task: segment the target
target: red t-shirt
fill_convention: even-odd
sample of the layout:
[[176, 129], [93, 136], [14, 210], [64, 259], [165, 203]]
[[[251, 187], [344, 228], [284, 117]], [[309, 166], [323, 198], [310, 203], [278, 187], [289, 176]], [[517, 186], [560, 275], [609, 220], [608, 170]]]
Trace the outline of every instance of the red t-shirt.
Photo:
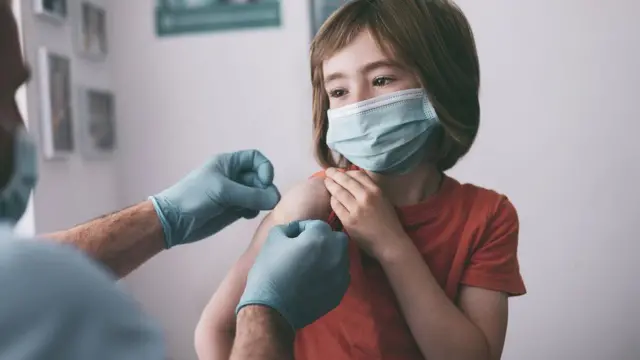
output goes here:
[[[424, 202], [397, 209], [400, 221], [424, 258], [433, 275], [452, 301], [456, 301], [461, 284], [504, 292], [512, 296], [521, 295], [526, 292], [519, 270], [517, 254], [519, 224], [516, 210], [505, 196], [473, 185], [461, 184], [454, 179], [445, 176], [438, 192]], [[350, 262], [351, 284], [340, 305], [325, 316], [298, 332], [295, 342], [295, 358], [299, 360], [365, 360], [378, 359], [393, 360], [424, 359], [401, 312], [393, 291], [379, 263], [358, 249], [352, 241], [350, 247]], [[327, 221], [337, 230], [342, 228], [339, 221], [333, 212]], [[325, 176], [323, 172], [313, 176]]]

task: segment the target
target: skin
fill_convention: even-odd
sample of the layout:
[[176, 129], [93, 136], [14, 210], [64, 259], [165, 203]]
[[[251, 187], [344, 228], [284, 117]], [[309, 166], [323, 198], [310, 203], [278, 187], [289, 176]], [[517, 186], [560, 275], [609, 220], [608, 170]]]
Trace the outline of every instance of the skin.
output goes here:
[[[435, 280], [427, 265], [402, 228], [393, 207], [419, 203], [437, 191], [441, 180], [441, 175], [432, 164], [424, 163], [410, 173], [399, 176], [385, 176], [365, 171], [342, 173], [329, 169], [326, 180], [313, 179], [303, 182], [284, 196], [282, 201], [259, 227], [249, 248], [233, 267], [203, 312], [196, 333], [196, 349], [201, 360], [226, 359], [236, 331], [233, 319], [234, 307], [241, 295], [248, 271], [266, 235], [265, 230], [274, 225], [308, 217], [326, 219], [330, 211], [334, 210], [354, 240], [380, 262], [388, 277], [409, 327], [425, 358], [433, 360], [444, 359], [500, 359], [507, 329], [508, 307], [507, 294], [475, 287], [461, 286], [458, 303], [451, 302]], [[397, 64], [380, 50], [368, 32], [364, 32], [351, 43], [324, 63], [325, 85], [331, 108], [337, 108], [393, 92], [422, 87], [413, 73]]]
[[[118, 277], [123, 277], [160, 252], [164, 249], [164, 236], [161, 224], [151, 202], [146, 201], [121, 211], [108, 215], [71, 229], [43, 236], [44, 241], [57, 241], [75, 246], [106, 266]], [[22, 56], [17, 28], [9, 0], [0, 0], [0, 89], [0, 190], [7, 183], [12, 171], [13, 163], [13, 135], [16, 129], [25, 126], [15, 100], [16, 92], [29, 79], [29, 72]], [[238, 317], [238, 334], [233, 350], [233, 359], [283, 359], [292, 358], [293, 348], [293, 335], [289, 325], [274, 310], [265, 307], [247, 306]]]
[[231, 354], [230, 360], [294, 360], [293, 347], [295, 333], [285, 319], [272, 309], [264, 306], [248, 306], [242, 308], [237, 317], [237, 325], [238, 331]]

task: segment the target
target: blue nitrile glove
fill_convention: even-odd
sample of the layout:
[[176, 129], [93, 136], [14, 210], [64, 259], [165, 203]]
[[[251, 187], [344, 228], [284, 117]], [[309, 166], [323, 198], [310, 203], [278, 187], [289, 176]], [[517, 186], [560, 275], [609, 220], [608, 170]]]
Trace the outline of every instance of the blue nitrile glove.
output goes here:
[[333, 231], [329, 225], [322, 221], [302, 221], [274, 227], [271, 231], [248, 275], [245, 290], [236, 309], [236, 314], [246, 305], [262, 305], [270, 307], [279, 312], [294, 329], [298, 330], [315, 321], [339, 305], [350, 283], [348, 249], [348, 238], [344, 233]]
[[280, 200], [280, 194], [273, 184], [274, 170], [270, 161], [256, 149], [217, 155], [203, 166], [189, 174], [175, 185], [157, 195], [150, 197], [160, 220], [164, 231], [166, 248], [197, 241], [211, 236], [242, 217], [248, 219], [256, 217], [260, 211], [273, 209]]

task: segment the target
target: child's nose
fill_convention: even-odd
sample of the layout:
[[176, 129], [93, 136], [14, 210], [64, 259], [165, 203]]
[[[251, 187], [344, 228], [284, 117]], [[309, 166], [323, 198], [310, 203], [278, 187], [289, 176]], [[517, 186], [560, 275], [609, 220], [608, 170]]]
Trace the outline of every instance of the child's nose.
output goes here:
[[367, 86], [369, 84], [364, 82], [357, 85], [355, 89], [351, 90], [353, 95], [350, 99], [352, 103], [360, 102], [372, 98], [374, 95], [372, 90], [371, 87]]

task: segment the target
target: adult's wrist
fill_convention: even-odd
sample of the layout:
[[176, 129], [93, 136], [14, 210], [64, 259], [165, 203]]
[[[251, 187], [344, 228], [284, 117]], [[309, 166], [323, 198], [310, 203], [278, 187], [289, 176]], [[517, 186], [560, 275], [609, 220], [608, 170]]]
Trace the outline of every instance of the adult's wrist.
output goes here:
[[156, 196], [150, 196], [143, 204], [151, 207], [159, 225], [160, 234], [159, 234], [166, 249], [171, 248], [172, 242], [172, 231], [171, 224], [169, 220], [165, 214], [162, 209], [161, 199]]
[[295, 331], [288, 322], [277, 310], [265, 305], [253, 304], [247, 305], [239, 309], [236, 321], [236, 331], [239, 332], [251, 328], [255, 329], [257, 324], [263, 331], [268, 331], [273, 334], [278, 334], [278, 337], [285, 339], [291, 339], [292, 342], [295, 335]]
[[250, 279], [248, 279], [246, 288], [236, 308], [236, 314], [239, 314], [242, 309], [249, 306], [259, 306], [263, 308], [266, 308], [271, 312], [278, 314], [280, 318], [284, 319], [294, 332], [296, 328], [295, 323], [296, 315], [290, 312], [288, 307], [284, 305], [287, 303], [278, 295], [278, 291], [271, 289], [266, 289], [261, 286], [252, 286], [256, 284]]
[[235, 360], [285, 360], [294, 358], [294, 347], [295, 333], [284, 318], [275, 310], [267, 306], [259, 305], [247, 305], [240, 309], [237, 316], [235, 339], [230, 359]]
[[162, 221], [153, 201], [151, 199], [147, 199], [137, 205], [141, 214], [144, 214], [145, 218], [148, 218], [148, 221], [146, 222], [150, 228], [149, 229], [153, 234], [156, 239], [163, 244], [165, 244], [165, 233]]

